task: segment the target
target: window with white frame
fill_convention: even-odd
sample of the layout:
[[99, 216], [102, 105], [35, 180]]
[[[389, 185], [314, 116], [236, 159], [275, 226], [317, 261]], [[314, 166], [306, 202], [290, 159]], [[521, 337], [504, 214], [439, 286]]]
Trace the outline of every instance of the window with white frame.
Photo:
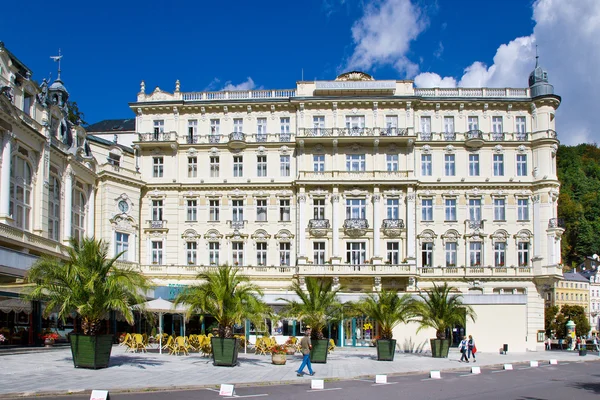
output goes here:
[[457, 210], [456, 199], [454, 198], [448, 198], [446, 199], [445, 200], [445, 221], [457, 221]]
[[324, 133], [323, 129], [325, 128], [325, 117], [323, 116], [313, 116], [313, 126], [315, 133], [314, 131], [315, 136], [322, 136]]
[[479, 159], [479, 154], [469, 154], [469, 176], [479, 176], [480, 172]]
[[516, 156], [517, 168], [517, 176], [527, 176], [527, 155], [523, 154], [519, 154]]
[[279, 221], [288, 222], [290, 221], [291, 212], [290, 203], [290, 199], [280, 199], [279, 204]]
[[115, 232], [115, 256], [119, 254], [119, 260], [128, 261], [129, 234], [120, 232]]
[[386, 158], [387, 171], [398, 171], [399, 167], [399, 158], [398, 154], [388, 154], [387, 153]]
[[366, 199], [346, 199], [346, 219], [366, 219]]
[[430, 154], [422, 154], [421, 157], [421, 172], [422, 176], [432, 176], [432, 155]]
[[23, 95], [24, 95], [23, 102], [23, 110], [26, 115], [31, 116], [32, 116], [32, 112], [34, 103], [34, 97], [31, 93], [24, 92]]
[[493, 200], [494, 204], [494, 220], [497, 221], [506, 221], [506, 212], [505, 199], [501, 198], [496, 198]]
[[233, 242], [231, 243], [232, 249], [232, 261], [234, 266], [243, 266], [244, 264], [244, 243], [242, 242]]
[[187, 142], [188, 144], [192, 144], [197, 142], [197, 135], [198, 121], [196, 120], [188, 120], [188, 133]]
[[424, 133], [428, 134], [431, 133], [431, 117], [427, 116], [421, 116], [420, 118], [420, 122], [421, 132]]
[[445, 266], [448, 267], [456, 267], [457, 263], [457, 243], [455, 242], [446, 242], [445, 245]]
[[151, 247], [152, 251], [151, 255], [152, 259], [152, 263], [155, 264], [162, 265], [163, 263], [163, 242], [161, 241], [151, 241]]
[[280, 175], [283, 177], [289, 177], [290, 175], [290, 155], [280, 155]]
[[219, 177], [220, 171], [220, 160], [219, 156], [210, 156], [209, 160], [210, 166], [210, 177]]
[[392, 241], [394, 242], [387, 242], [387, 256], [386, 261], [387, 263], [392, 265], [396, 265], [400, 264], [400, 243], [396, 241]]
[[291, 260], [291, 243], [287, 242], [281, 242], [279, 245], [279, 250], [280, 266], [290, 266]]
[[257, 158], [257, 176], [260, 177], [266, 177], [267, 175], [267, 156], [265, 155], [258, 155]]
[[209, 261], [210, 265], [219, 265], [220, 246], [219, 242], [210, 242], [208, 243], [209, 247]]
[[267, 221], [267, 199], [257, 199], [257, 203], [256, 207], [257, 213], [257, 221], [263, 222]]
[[79, 242], [83, 239], [85, 230], [85, 209], [87, 201], [85, 196], [81, 188], [77, 185], [73, 188], [72, 195], [72, 209], [71, 214], [72, 222], [72, 232], [71, 236]]
[[366, 242], [346, 242], [346, 264], [357, 265], [364, 264], [366, 259]]
[[422, 267], [432, 267], [433, 265], [433, 243], [431, 242], [425, 242], [421, 244], [421, 263]]
[[498, 268], [505, 267], [506, 257], [506, 243], [504, 242], [494, 242], [494, 266]]
[[121, 155], [117, 153], [113, 152], [109, 152], [107, 159], [108, 163], [113, 166], [118, 167], [122, 164], [120, 164], [121, 160]]
[[469, 263], [470, 267], [480, 267], [482, 262], [482, 243], [480, 242], [469, 242]]
[[164, 160], [162, 156], [160, 157], [153, 157], [153, 177], [157, 178], [158, 177], [163, 177], [164, 169]]
[[358, 116], [352, 115], [354, 116], [346, 116], [346, 127], [348, 130], [350, 135], [357, 135], [361, 133], [363, 128], [365, 127], [365, 117], [363, 116]]
[[314, 172], [323, 172], [325, 168], [325, 155], [321, 154], [314, 154], [313, 157], [313, 168]]
[[387, 115], [385, 118], [385, 125], [387, 132], [388, 135], [392, 134], [397, 130], [398, 126], [398, 117], [394, 115]]
[[197, 177], [198, 167], [197, 157], [195, 156], [192, 156], [188, 157], [188, 177], [191, 178]]
[[186, 242], [186, 249], [187, 263], [190, 265], [196, 265], [197, 263], [197, 242]]
[[233, 176], [236, 177], [242, 177], [243, 175], [243, 156], [234, 156], [233, 159]]
[[520, 221], [525, 221], [529, 220], [529, 204], [528, 199], [524, 198], [518, 198], [517, 201], [517, 220]]
[[427, 199], [422, 199], [421, 209], [422, 213], [422, 221], [433, 221], [433, 199], [429, 198]]
[[218, 119], [211, 119], [210, 122], [210, 131], [211, 135], [220, 135], [220, 120]]
[[267, 118], [257, 118], [257, 135], [260, 137], [266, 137], [267, 133]]
[[152, 221], [162, 221], [163, 219], [163, 200], [152, 200], [151, 212], [152, 216]]
[[346, 171], [358, 172], [366, 170], [366, 154], [346, 154]]
[[281, 117], [280, 120], [280, 133], [286, 135], [290, 134], [290, 118], [288, 117]]
[[476, 116], [469, 116], [468, 119], [468, 131], [472, 131], [479, 130], [478, 119], [478, 117]]
[[313, 264], [317, 265], [321, 265], [325, 264], [325, 242], [313, 242]]
[[503, 120], [501, 116], [496, 116], [492, 117], [492, 132], [495, 133], [502, 133], [503, 131]]
[[187, 206], [186, 221], [197, 221], [197, 200], [187, 200]]
[[386, 211], [387, 219], [396, 220], [398, 220], [400, 215], [399, 204], [400, 202], [398, 198], [388, 198], [386, 201]]
[[244, 201], [242, 200], [232, 200], [232, 221], [242, 221], [244, 220], [243, 211]]
[[60, 241], [61, 203], [61, 192], [60, 181], [57, 176], [52, 174], [50, 175], [49, 184], [48, 223], [48, 238], [57, 241]]
[[213, 222], [218, 221], [219, 221], [219, 209], [220, 201], [218, 200], [209, 200], [209, 221]]
[[243, 133], [243, 118], [234, 118], [233, 121], [233, 132], [238, 133]]
[[519, 267], [525, 267], [529, 265], [529, 242], [518, 242], [517, 245], [517, 253], [518, 263]]
[[455, 155], [453, 154], [445, 154], [444, 158], [445, 164], [444, 166], [445, 176], [455, 176], [456, 172], [455, 163]]
[[164, 133], [164, 120], [154, 120], [153, 123], [153, 132], [155, 139], [158, 139], [158, 135], [162, 133]]
[[482, 217], [481, 198], [475, 198], [473, 199], [469, 199], [468, 205], [469, 209], [469, 219], [472, 221], [479, 221], [483, 218]]
[[519, 134], [525, 134], [526, 132], [526, 117], [522, 116], [518, 116], [515, 118], [516, 128], [516, 132]]
[[444, 133], [449, 134], [453, 134], [455, 133], [454, 122], [454, 117], [450, 116], [445, 116], [444, 119]]
[[256, 245], [257, 265], [259, 266], [263, 266], [267, 265], [267, 242], [257, 242]]
[[325, 199], [313, 199], [313, 205], [314, 219], [319, 220], [324, 220], [325, 218]]
[[502, 154], [494, 154], [493, 157], [493, 172], [494, 176], [504, 176], [504, 155]]

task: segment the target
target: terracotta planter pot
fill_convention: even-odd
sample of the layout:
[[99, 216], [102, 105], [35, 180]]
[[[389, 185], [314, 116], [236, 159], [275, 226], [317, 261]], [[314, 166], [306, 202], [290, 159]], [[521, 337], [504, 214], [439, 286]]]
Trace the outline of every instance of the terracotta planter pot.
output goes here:
[[286, 355], [284, 354], [272, 354], [272, 364], [279, 365], [285, 365], [286, 363]]
[[50, 338], [46, 338], [45, 340], [44, 338], [44, 344], [46, 348], [54, 347], [53, 346], [55, 342], [54, 339]]
[[296, 349], [294, 347], [290, 346], [286, 348], [286, 354], [289, 355], [294, 355], [296, 351]]

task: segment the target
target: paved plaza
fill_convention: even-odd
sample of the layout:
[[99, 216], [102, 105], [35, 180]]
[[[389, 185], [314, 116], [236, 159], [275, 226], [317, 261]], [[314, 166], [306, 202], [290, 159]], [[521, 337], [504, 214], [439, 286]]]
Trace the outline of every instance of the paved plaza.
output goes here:
[[[98, 370], [74, 369], [69, 347], [14, 354], [0, 355], [0, 397], [19, 395], [61, 394], [107, 388], [113, 392], [123, 391], [158, 390], [212, 386], [223, 383], [246, 384], [271, 384], [311, 379], [307, 377], [297, 377], [295, 372], [301, 361], [301, 355], [289, 356], [286, 366], [271, 365], [271, 356], [240, 353], [238, 367], [213, 367], [211, 360], [196, 353], [186, 356], [174, 356], [166, 354], [158, 354], [156, 350], [145, 353], [126, 353], [123, 347], [114, 346], [109, 368]], [[413, 354], [397, 353], [395, 362], [377, 362], [375, 348], [339, 348], [329, 355], [327, 364], [313, 364], [317, 377], [328, 379], [346, 379], [379, 374], [404, 374], [439, 370], [443, 371], [459, 368], [465, 368], [468, 364], [458, 363], [459, 353], [453, 348], [448, 359], [434, 359], [428, 354]], [[600, 357], [595, 353], [588, 352], [587, 357], [580, 357], [576, 352], [551, 351], [547, 352], [512, 353], [506, 355], [478, 353], [476, 366], [482, 366], [528, 362], [534, 359], [546, 364], [550, 359], [556, 359], [560, 362], [587, 361], [600, 361]]]

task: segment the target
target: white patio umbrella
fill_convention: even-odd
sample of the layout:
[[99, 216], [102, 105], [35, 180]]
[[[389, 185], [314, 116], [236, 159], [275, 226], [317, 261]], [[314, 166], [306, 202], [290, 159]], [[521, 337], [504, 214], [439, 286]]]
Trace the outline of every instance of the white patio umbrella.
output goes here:
[[[133, 306], [134, 308], [151, 312], [158, 314], [159, 318], [159, 353], [162, 354], [162, 336], [163, 331], [162, 326], [162, 314], [185, 314], [187, 311], [187, 307], [181, 304], [176, 306], [171, 302], [160, 298], [153, 300], [140, 304]], [[185, 320], [184, 322], [184, 331], [185, 329]]]

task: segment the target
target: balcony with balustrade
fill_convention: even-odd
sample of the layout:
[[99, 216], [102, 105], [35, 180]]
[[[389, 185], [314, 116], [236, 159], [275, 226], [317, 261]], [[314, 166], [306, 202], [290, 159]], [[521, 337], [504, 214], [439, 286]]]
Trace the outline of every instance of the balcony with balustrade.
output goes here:
[[228, 223], [231, 229], [238, 230], [244, 229], [246, 221], [242, 220], [229, 220]]
[[[210, 265], [181, 265], [152, 264], [148, 265], [140, 265], [139, 270], [146, 276], [153, 278], [166, 278], [173, 277], [194, 280], [198, 274], [202, 273], [218, 271], [219, 266]], [[242, 274], [251, 278], [284, 278], [291, 279], [296, 272], [296, 266], [237, 266]]]
[[312, 236], [320, 237], [325, 236], [330, 229], [331, 228], [330, 223], [328, 219], [309, 219], [308, 230]]
[[329, 182], [342, 181], [346, 182], [350, 181], [372, 183], [377, 181], [386, 182], [393, 182], [409, 180], [413, 175], [413, 170], [383, 171], [355, 171], [336, 170], [332, 171], [299, 171], [299, 181]]
[[383, 219], [381, 229], [386, 236], [391, 237], [395, 237], [400, 236], [401, 232], [405, 229], [405, 225], [403, 219]]
[[177, 133], [173, 131], [167, 132], [157, 131], [146, 133], [138, 133], [138, 143], [150, 143], [154, 144], [168, 142], [177, 142], [178, 137]]
[[288, 99], [296, 96], [296, 89], [278, 89], [276, 90], [259, 90], [229, 91], [185, 92], [181, 94], [184, 102], [208, 102], [228, 100], [246, 100], [261, 99], [265, 100], [274, 99]]
[[410, 277], [416, 275], [416, 266], [407, 264], [325, 264], [321, 265], [317, 264], [305, 264], [297, 266], [297, 272], [299, 276], [314, 276], [337, 277], [354, 277], [358, 276], [369, 277]]
[[242, 132], [236, 131], [238, 132], [233, 132], [228, 135], [228, 146], [233, 149], [241, 149], [245, 148], [247, 144], [246, 141], [246, 136], [247, 135]]
[[146, 230], [159, 231], [164, 231], [168, 230], [167, 225], [167, 221], [165, 220], [147, 220]]
[[418, 275], [422, 277], [441, 278], [488, 278], [499, 279], [504, 277], [513, 279], [517, 278], [530, 279], [534, 277], [534, 268], [527, 266], [509, 266], [505, 267], [477, 266], [472, 267], [468, 266], [459, 266], [451, 267], [441, 266], [435, 267], [422, 267], [418, 268]]
[[199, 134], [187, 135], [179, 137], [179, 145], [212, 145], [225, 144], [232, 148], [238, 149], [246, 147], [250, 143], [289, 143], [295, 141], [295, 135], [292, 133], [259, 133], [253, 134], [241, 132], [233, 132], [227, 135], [215, 134], [209, 134], [205, 135]]
[[391, 127], [387, 128], [373, 127], [368, 127], [324, 128], [315, 127], [311, 128], [300, 128], [296, 140], [300, 140], [304, 143], [319, 143], [325, 138], [334, 138], [339, 141], [344, 142], [373, 142], [377, 144], [384, 143], [406, 144], [410, 140], [414, 140], [414, 133], [413, 128], [401, 128]]
[[484, 144], [483, 133], [482, 131], [478, 130], [471, 130], [465, 133], [465, 144], [467, 147], [474, 148], [479, 148]]
[[564, 230], [566, 227], [566, 226], [564, 218], [550, 218], [548, 224], [548, 229], [560, 229]]
[[364, 218], [348, 218], [350, 219], [345, 219], [343, 224], [343, 228], [345, 232], [348, 236], [355, 237], [364, 236], [369, 226], [368, 220]]

